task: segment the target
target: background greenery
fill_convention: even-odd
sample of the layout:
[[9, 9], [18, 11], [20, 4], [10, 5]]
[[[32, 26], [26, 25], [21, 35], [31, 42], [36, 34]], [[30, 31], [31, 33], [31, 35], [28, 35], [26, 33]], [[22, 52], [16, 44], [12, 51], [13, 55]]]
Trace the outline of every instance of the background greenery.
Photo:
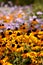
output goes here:
[[35, 3], [39, 3], [43, 4], [43, 0], [0, 0], [0, 2], [5, 1], [3, 2], [11, 1], [15, 4], [25, 5], [24, 4], [26, 5], [27, 3], [27, 5]]
[[33, 11], [35, 12], [39, 11], [37, 10], [43, 11], [43, 0], [0, 0], [0, 2], [4, 1], [5, 2], [12, 1], [15, 6], [15, 4], [18, 5], [28, 5], [32, 4], [33, 6]]

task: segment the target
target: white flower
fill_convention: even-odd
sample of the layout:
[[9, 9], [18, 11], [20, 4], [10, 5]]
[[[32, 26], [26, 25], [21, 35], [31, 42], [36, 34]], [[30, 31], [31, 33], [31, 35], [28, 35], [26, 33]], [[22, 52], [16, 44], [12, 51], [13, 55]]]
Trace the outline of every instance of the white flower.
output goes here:
[[42, 15], [43, 14], [40, 10], [38, 13], [37, 11], [37, 15]]
[[33, 20], [35, 18], [37, 18], [37, 16], [33, 16]]

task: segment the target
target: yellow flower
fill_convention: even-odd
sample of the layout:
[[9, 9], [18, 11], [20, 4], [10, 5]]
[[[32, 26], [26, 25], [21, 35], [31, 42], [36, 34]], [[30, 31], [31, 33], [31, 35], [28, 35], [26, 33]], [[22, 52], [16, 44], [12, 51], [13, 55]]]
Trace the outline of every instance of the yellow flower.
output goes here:
[[40, 46], [34, 46], [36, 47], [31, 47], [32, 50], [36, 50], [40, 49]]
[[18, 14], [18, 18], [22, 18], [22, 14]]
[[38, 21], [35, 20], [34, 22], [33, 20], [31, 24], [35, 25], [38, 24]]
[[33, 42], [37, 43], [38, 41], [38, 39], [32, 35], [31, 34], [30, 38]]
[[7, 55], [2, 61], [4, 64], [8, 59]]
[[35, 64], [33, 63], [37, 64], [37, 60], [32, 58], [32, 63]]
[[43, 33], [42, 35], [38, 35], [38, 38], [43, 39]]
[[20, 52], [24, 50], [23, 49], [25, 48], [21, 47], [17, 49], [16, 52]]
[[37, 53], [35, 52], [31, 52], [27, 53], [27, 58], [29, 56], [31, 58], [37, 57]]
[[4, 62], [6, 63], [3, 63], [3, 65], [12, 65], [12, 64], [8, 62]]
[[40, 54], [40, 56], [43, 56], [43, 51], [41, 51]]
[[6, 38], [1, 39], [5, 41], [6, 41]]
[[43, 31], [39, 31], [38, 34], [42, 34], [43, 36]]

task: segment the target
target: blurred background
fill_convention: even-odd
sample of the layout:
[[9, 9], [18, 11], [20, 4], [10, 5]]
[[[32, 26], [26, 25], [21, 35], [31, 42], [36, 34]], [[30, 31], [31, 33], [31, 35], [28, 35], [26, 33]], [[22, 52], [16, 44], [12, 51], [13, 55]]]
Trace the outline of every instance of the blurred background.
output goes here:
[[43, 0], [0, 0], [0, 4], [2, 2], [8, 3], [8, 1], [10, 1], [14, 4], [12, 5], [21, 5], [22, 6], [27, 5], [31, 5], [32, 3], [33, 9], [34, 11], [38, 11], [39, 10], [43, 11]]

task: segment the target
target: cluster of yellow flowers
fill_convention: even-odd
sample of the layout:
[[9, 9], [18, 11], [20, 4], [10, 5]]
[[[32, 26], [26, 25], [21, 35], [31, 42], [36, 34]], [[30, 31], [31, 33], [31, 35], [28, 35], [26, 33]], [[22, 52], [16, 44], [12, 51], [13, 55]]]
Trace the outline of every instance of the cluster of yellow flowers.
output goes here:
[[[14, 65], [9, 62], [8, 62], [8, 59], [9, 59], [8, 54], [12, 53], [13, 52], [21, 53], [21, 56], [24, 59], [24, 58], [27, 58], [30, 57], [32, 61], [30, 65], [40, 65], [42, 63], [42, 57], [43, 57], [43, 31], [37, 29], [34, 29], [32, 31], [30, 30], [25, 29], [24, 27], [19, 29], [17, 28], [15, 30], [10, 30], [10, 29], [6, 30], [5, 31], [0, 33], [0, 65]], [[6, 56], [3, 56], [5, 52], [5, 50], [7, 55]], [[40, 57], [41, 59], [39, 59]], [[22, 53], [21, 52], [22, 52]]]

